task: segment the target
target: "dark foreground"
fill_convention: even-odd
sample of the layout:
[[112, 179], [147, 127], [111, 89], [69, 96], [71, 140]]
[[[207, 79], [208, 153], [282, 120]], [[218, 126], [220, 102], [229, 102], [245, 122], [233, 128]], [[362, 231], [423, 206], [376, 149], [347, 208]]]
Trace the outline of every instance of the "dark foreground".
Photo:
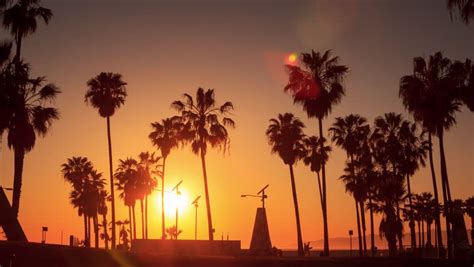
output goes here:
[[155, 266], [172, 267], [229, 266], [233, 267], [256, 266], [273, 266], [277, 267], [284, 266], [293, 267], [306, 266], [329, 267], [348, 267], [352, 266], [369, 267], [373, 266], [392, 267], [410, 267], [427, 266], [432, 267], [436, 266], [445, 267], [474, 267], [473, 262], [463, 261], [451, 261], [430, 259], [390, 258], [331, 258], [309, 257], [305, 258], [291, 257], [268, 258], [260, 257], [249, 257], [245, 256], [233, 257], [189, 256], [161, 256], [115, 251], [108, 251], [101, 249], [95, 249], [77, 248], [55, 245], [47, 245], [27, 243], [20, 243], [0, 242], [0, 266], [115, 266]]

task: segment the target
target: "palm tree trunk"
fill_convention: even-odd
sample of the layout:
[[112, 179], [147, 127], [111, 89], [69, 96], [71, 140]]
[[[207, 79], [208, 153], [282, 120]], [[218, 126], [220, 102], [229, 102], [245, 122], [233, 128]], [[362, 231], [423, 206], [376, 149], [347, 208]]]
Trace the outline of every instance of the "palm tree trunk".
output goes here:
[[133, 234], [134, 238], [132, 239], [136, 239], [136, 223], [135, 204], [132, 206], [133, 218]]
[[[329, 240], [328, 227], [327, 208], [326, 181], [325, 162], [322, 162], [321, 171], [322, 169], [322, 182], [323, 200], [324, 198], [322, 213], [323, 211], [323, 217], [324, 237], [324, 248], [323, 255], [325, 256], [329, 256]], [[324, 138], [323, 133], [322, 118], [318, 118], [319, 128], [319, 132], [320, 138]], [[324, 151], [324, 144], [322, 141], [320, 145], [321, 147], [321, 151]]]
[[323, 199], [321, 184], [320, 175], [318, 171], [317, 173], [317, 179], [319, 192], [321, 205], [322, 207]]
[[210, 202], [209, 196], [208, 183], [206, 167], [205, 155], [201, 148], [201, 154], [200, 152], [201, 158], [202, 168], [204, 181], [204, 185], [206, 201], [207, 214], [208, 224], [208, 228], [209, 240], [212, 241], [214, 240], [213, 237], [214, 230], [212, 224], [212, 220]]
[[88, 247], [92, 246], [91, 245], [91, 218], [89, 215], [87, 220], [88, 228], [88, 239], [87, 237], [88, 243]]
[[113, 250], [116, 248], [116, 227], [115, 212], [115, 208], [114, 187], [113, 169], [112, 152], [111, 135], [110, 124], [110, 117], [106, 117], [107, 127], [108, 148], [109, 156], [109, 162], [110, 184], [110, 191], [111, 201], [112, 231], [111, 239], [112, 243], [111, 245]]
[[104, 239], [105, 249], [109, 249], [108, 237], [107, 226], [107, 218], [105, 213], [101, 215], [103, 215], [103, 227]]
[[420, 248], [424, 247], [423, 246], [422, 240], [421, 237], [421, 224], [420, 220], [417, 221], [418, 229], [418, 238], [419, 242], [418, 243], [420, 244]]
[[130, 206], [128, 206], [129, 210], [129, 227], [130, 239], [133, 239], [133, 234], [132, 236], [133, 232], [132, 229], [133, 223], [132, 218], [133, 220], [132, 215], [132, 207]]
[[[399, 251], [402, 252], [403, 250], [403, 235], [402, 231], [400, 231], [397, 233], [399, 244]], [[400, 210], [398, 202], [396, 205], [396, 218], [400, 223], [401, 221], [400, 214]]]
[[438, 195], [437, 186], [436, 176], [435, 174], [433, 158], [432, 141], [432, 137], [431, 130], [428, 135], [429, 149], [429, 157], [430, 167], [432, 179], [434, 196], [434, 199], [436, 203], [435, 206], [435, 221], [436, 227], [435, 225], [436, 230], [438, 254], [438, 257], [442, 257], [441, 252], [443, 250], [443, 246], [441, 230], [440, 215], [439, 199]]
[[17, 62], [17, 66], [19, 66], [19, 62], [21, 61], [21, 55], [22, 39], [21, 34], [17, 33], [16, 36], [16, 50], [15, 61]]
[[145, 239], [145, 234], [144, 217], [144, 210], [143, 199], [140, 199], [140, 205], [141, 213], [141, 217], [142, 233], [142, 239]]
[[424, 220], [421, 221], [422, 231], [422, 240], [423, 248], [425, 248], [425, 226], [424, 228], [425, 224]]
[[366, 235], [366, 229], [365, 212], [365, 206], [363, 201], [359, 201], [360, 211], [362, 226], [363, 244], [364, 252], [364, 256], [367, 256], [367, 252]]
[[88, 241], [87, 243], [88, 235], [87, 219], [87, 217], [84, 213], [83, 215], [84, 223], [84, 246], [87, 247], [88, 247]]
[[[444, 203], [445, 207], [449, 207], [451, 202], [450, 194], [448, 186], [448, 176], [444, 148], [443, 131], [442, 127], [438, 127], [438, 135], [440, 154], [441, 171], [443, 191]], [[448, 259], [452, 259], [452, 236], [450, 224], [451, 219], [450, 216], [451, 212], [449, 209], [445, 216], [446, 220], [447, 246], [447, 253]]]
[[416, 242], [415, 225], [413, 217], [413, 210], [412, 197], [410, 179], [410, 175], [407, 174], [406, 176], [407, 182], [408, 196], [410, 208], [411, 211], [409, 224], [411, 240], [411, 245], [412, 249], [416, 248]]
[[426, 247], [431, 248], [432, 248], [431, 235], [431, 224], [432, 224], [431, 222], [427, 222], [427, 238]]
[[97, 215], [96, 213], [93, 217], [94, 234], [95, 242], [95, 248], [99, 248], [99, 235], [98, 220]]
[[162, 229], [162, 239], [166, 239], [165, 226], [165, 214], [164, 195], [164, 188], [165, 174], [166, 158], [168, 157], [163, 157], [163, 169], [162, 174], [161, 193], [161, 215], [162, 225], [161, 223]]
[[357, 228], [358, 233], [359, 251], [359, 256], [362, 257], [363, 255], [362, 235], [361, 228], [360, 218], [359, 211], [359, 207], [357, 199], [354, 196], [356, 210]]
[[145, 195], [145, 239], [148, 239], [148, 195]]
[[295, 212], [297, 231], [297, 237], [298, 255], [300, 256], [304, 256], [303, 246], [302, 235], [300, 220], [299, 213], [298, 202], [296, 188], [294, 174], [292, 165], [289, 165], [292, 190], [293, 199]]
[[23, 148], [14, 148], [14, 175], [13, 190], [12, 203], [12, 207], [15, 217], [18, 217], [21, 191], [22, 183], [22, 176], [25, 152]]
[[370, 192], [369, 193], [369, 204], [371, 208], [370, 209], [370, 218], [371, 242], [371, 254], [374, 258], [375, 254], [375, 243], [374, 226], [374, 222], [372, 206], [372, 196]]

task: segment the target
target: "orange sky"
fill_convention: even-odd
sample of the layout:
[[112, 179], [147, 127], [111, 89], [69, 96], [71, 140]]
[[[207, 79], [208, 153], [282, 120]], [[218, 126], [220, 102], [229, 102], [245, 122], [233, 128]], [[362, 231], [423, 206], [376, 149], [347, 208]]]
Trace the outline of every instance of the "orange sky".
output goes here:
[[[331, 49], [352, 69], [347, 79], [347, 95], [323, 124], [326, 130], [335, 117], [357, 112], [372, 121], [377, 116], [390, 111], [405, 113], [398, 97], [398, 81], [402, 75], [410, 73], [414, 56], [427, 56], [439, 50], [454, 59], [473, 58], [474, 28], [450, 20], [443, 1], [432, 2], [390, 1], [307, 1], [235, 1], [180, 1], [176, 3], [122, 0], [111, 6], [109, 1], [43, 1], [44, 5], [53, 9], [54, 15], [48, 27], [41, 25], [37, 33], [24, 41], [23, 55], [31, 64], [35, 74], [45, 75], [64, 91], [55, 102], [62, 116], [46, 137], [38, 140], [35, 149], [25, 156], [24, 180], [19, 218], [30, 241], [41, 241], [41, 225], [49, 226], [48, 242], [61, 243], [61, 231], [66, 244], [70, 233], [82, 237], [82, 220], [68, 202], [70, 186], [61, 178], [60, 165], [70, 156], [87, 156], [107, 178], [107, 145], [105, 120], [83, 102], [87, 80], [103, 70], [123, 73], [129, 95], [125, 104], [111, 120], [114, 164], [121, 158], [136, 156], [143, 150], [155, 151], [147, 138], [151, 122], [176, 114], [169, 106], [185, 92], [194, 94], [197, 87], [216, 88], [217, 102], [232, 101], [236, 108], [234, 117], [238, 127], [231, 131], [231, 154], [223, 156], [214, 151], [209, 152], [207, 161], [213, 218], [217, 240], [229, 233], [231, 239], [241, 239], [243, 247], [248, 247], [258, 200], [239, 198], [242, 193], [254, 193], [264, 185], [269, 184], [267, 210], [272, 241], [278, 248], [296, 247], [296, 234], [288, 169], [277, 156], [271, 155], [264, 132], [270, 119], [281, 112], [293, 112], [305, 122], [308, 134], [317, 134], [316, 121], [307, 119], [303, 112], [283, 93], [285, 56], [292, 52]], [[463, 108], [456, 126], [446, 134], [446, 150], [452, 194], [456, 198], [465, 198], [473, 194], [474, 160], [473, 115]], [[356, 229], [353, 198], [344, 192], [344, 186], [338, 179], [344, 168], [345, 152], [335, 147], [327, 166], [329, 227], [331, 237], [347, 236], [347, 229]], [[322, 239], [322, 224], [314, 174], [300, 163], [295, 170], [304, 241]], [[181, 179], [190, 199], [203, 194], [202, 174], [199, 159], [187, 149], [172, 151], [167, 163], [166, 187], [170, 188]], [[0, 163], [0, 184], [7, 187], [12, 185], [13, 159], [3, 136]], [[180, 226], [183, 230], [182, 238], [194, 238], [194, 210], [190, 203], [180, 216]], [[423, 168], [412, 180], [414, 193], [432, 189], [429, 171]], [[150, 209], [150, 237], [158, 237], [160, 228], [158, 203], [152, 202]], [[206, 238], [205, 208], [203, 198], [199, 210], [199, 237]], [[117, 203], [118, 219], [124, 219], [129, 215], [119, 199]], [[439, 158], [435, 157], [436, 170], [439, 178]], [[168, 216], [168, 225], [174, 224], [174, 216]], [[8, 37], [5, 32], [0, 32], [2, 40]]]

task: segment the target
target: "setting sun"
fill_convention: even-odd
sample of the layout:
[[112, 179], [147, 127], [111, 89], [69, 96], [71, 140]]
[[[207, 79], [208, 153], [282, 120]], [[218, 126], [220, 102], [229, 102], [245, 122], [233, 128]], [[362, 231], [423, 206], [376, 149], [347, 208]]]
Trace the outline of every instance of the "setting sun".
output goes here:
[[[186, 190], [184, 189], [179, 189], [180, 193], [178, 196], [175, 191], [170, 192], [170, 191], [165, 192], [165, 203], [164, 201], [165, 209], [165, 214], [169, 217], [173, 217], [175, 216], [176, 208], [178, 208], [178, 211], [180, 215], [184, 213], [188, 209], [191, 204], [189, 200], [188, 194]], [[158, 209], [161, 213], [161, 193], [155, 196], [155, 200], [157, 204]]]

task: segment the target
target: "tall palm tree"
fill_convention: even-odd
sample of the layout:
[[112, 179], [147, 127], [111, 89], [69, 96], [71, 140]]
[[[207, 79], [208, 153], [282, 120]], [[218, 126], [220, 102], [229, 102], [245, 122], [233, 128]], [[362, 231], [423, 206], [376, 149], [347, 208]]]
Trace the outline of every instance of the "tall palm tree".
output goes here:
[[464, 202], [464, 212], [470, 217], [471, 221], [471, 238], [472, 248], [474, 248], [474, 196], [467, 198]]
[[[420, 167], [420, 165], [424, 167], [425, 165], [426, 151], [430, 148], [427, 142], [424, 138], [425, 132], [419, 133], [417, 129], [417, 124], [404, 121], [400, 127], [399, 136], [398, 136], [402, 146], [402, 157], [401, 159], [402, 163], [400, 167], [405, 175], [406, 179], [408, 193], [407, 197], [409, 202], [409, 208], [413, 208], [412, 201], [412, 195], [410, 179]], [[416, 242], [415, 223], [413, 217], [409, 222], [411, 242], [411, 247], [416, 249]], [[409, 213], [413, 215], [413, 212]]]
[[[356, 161], [358, 157], [358, 151], [362, 151], [362, 146], [370, 131], [370, 127], [367, 122], [367, 120], [359, 115], [351, 114], [343, 118], [337, 117], [333, 125], [329, 130], [332, 140], [335, 143], [346, 151], [348, 160], [348, 164], [350, 175], [346, 175], [343, 177], [351, 177], [350, 180], [354, 180], [355, 186], [358, 187], [357, 184], [363, 184], [358, 174], [356, 174]], [[367, 253], [366, 248], [365, 223], [365, 217], [364, 200], [366, 198], [359, 189], [359, 194], [353, 194], [356, 202], [357, 216], [359, 212], [357, 207], [360, 206], [360, 215], [361, 215], [364, 232], [363, 236], [364, 250], [364, 256]], [[362, 236], [359, 231], [359, 242], [362, 243]], [[362, 255], [362, 244], [360, 244], [359, 250]], [[357, 221], [359, 226], [359, 218]]]
[[153, 191], [157, 185], [157, 180], [152, 175], [152, 171], [156, 169], [159, 166], [156, 166], [161, 158], [162, 157], [155, 157], [154, 153], [145, 152], [141, 152], [138, 157], [139, 158], [138, 165], [138, 173], [140, 182], [139, 182], [143, 189], [144, 196], [145, 200], [145, 218], [144, 222], [145, 228], [144, 234], [145, 238], [148, 238], [148, 197]]
[[[387, 183], [396, 186], [398, 182], [402, 184], [401, 190], [405, 191], [404, 184], [404, 174], [401, 167], [404, 156], [402, 153], [402, 145], [400, 139], [400, 132], [401, 126], [404, 122], [401, 114], [387, 113], [376, 118], [374, 124], [374, 130], [371, 137], [373, 144], [374, 158], [377, 163], [380, 175], [386, 179], [395, 181], [390, 181]], [[405, 196], [403, 195], [390, 194], [390, 199], [388, 203], [386, 198], [383, 202], [386, 204], [395, 205], [396, 216], [397, 222], [401, 222], [400, 204]], [[402, 231], [397, 232], [399, 247], [401, 251], [403, 247]], [[401, 191], [396, 192], [400, 193]]]
[[359, 256], [361, 257], [366, 255], [366, 244], [363, 245], [363, 239], [365, 239], [365, 229], [363, 234], [361, 226], [361, 216], [365, 216], [363, 215], [364, 210], [359, 209], [361, 201], [364, 201], [366, 193], [364, 189], [367, 188], [360, 176], [357, 175], [354, 170], [359, 163], [353, 160], [351, 161], [346, 161], [346, 166], [344, 170], [345, 174], [340, 177], [344, 184], [346, 192], [350, 193], [354, 197], [355, 203], [356, 218], [358, 234], [359, 250]]
[[451, 15], [451, 18], [453, 18], [453, 13], [459, 13], [456, 15], [460, 16], [464, 23], [469, 24], [470, 20], [474, 19], [474, 0], [447, 0], [447, 5]]
[[69, 182], [73, 187], [73, 191], [71, 191], [70, 196], [71, 203], [74, 207], [78, 209], [78, 215], [83, 216], [84, 220], [84, 239], [86, 246], [89, 245], [88, 231], [87, 222], [88, 221], [87, 216], [85, 212], [85, 201], [84, 197], [85, 185], [88, 178], [93, 169], [92, 163], [85, 157], [73, 157], [67, 159], [67, 162], [61, 165], [61, 171], [65, 181]]
[[303, 132], [304, 124], [291, 113], [286, 113], [284, 114], [279, 114], [277, 118], [270, 119], [270, 124], [267, 129], [266, 133], [271, 150], [272, 153], [276, 153], [283, 160], [284, 164], [289, 166], [292, 191], [295, 212], [297, 231], [298, 256], [304, 256], [303, 244], [300, 221], [297, 195], [295, 182], [295, 178], [292, 166], [305, 156], [305, 151], [304, 140], [305, 136]]
[[10, 30], [11, 35], [14, 37], [16, 45], [16, 51], [15, 60], [17, 63], [21, 61], [21, 53], [22, 39], [35, 32], [36, 32], [38, 24], [38, 19], [42, 19], [47, 25], [53, 15], [51, 10], [41, 6], [41, 0], [18, 0], [14, 5], [7, 8], [3, 14], [3, 25]]
[[33, 149], [36, 142], [37, 136], [45, 136], [48, 132], [54, 120], [59, 119], [59, 114], [56, 108], [48, 106], [56, 97], [60, 92], [57, 86], [51, 83], [45, 84], [46, 80], [44, 77], [31, 78], [29, 74], [29, 66], [20, 62], [19, 68], [15, 68], [11, 63], [3, 73], [3, 77], [8, 96], [8, 107], [6, 125], [8, 133], [7, 139], [9, 148], [13, 148], [14, 152], [14, 179], [12, 203], [12, 207], [15, 215], [18, 216], [22, 183], [22, 174], [25, 154]]
[[[406, 109], [413, 114], [415, 120], [421, 123], [423, 127], [429, 134], [428, 138], [430, 150], [429, 149], [430, 165], [432, 162], [432, 153], [431, 134], [438, 135], [440, 154], [443, 200], [445, 205], [451, 201], [446, 159], [444, 149], [444, 131], [456, 124], [455, 113], [458, 112], [462, 103], [462, 96], [458, 87], [458, 73], [453, 72], [453, 65], [450, 59], [444, 57], [441, 52], [437, 52], [426, 61], [423, 57], [418, 57], [414, 58], [414, 67], [413, 74], [401, 77], [399, 94]], [[448, 251], [448, 257], [451, 258], [452, 252], [451, 232], [448, 213], [446, 220], [446, 224]], [[432, 173], [435, 201], [439, 204], [434, 171], [432, 168]], [[437, 226], [438, 248], [442, 248], [442, 243], [440, 227]], [[436, 225], [439, 226], [439, 218], [435, 218]]]
[[185, 129], [182, 131], [183, 135], [183, 141], [191, 144], [191, 148], [193, 153], [200, 155], [203, 173], [207, 212], [209, 240], [213, 241], [213, 230], [211, 212], [205, 156], [207, 152], [208, 144], [212, 147], [216, 147], [226, 152], [230, 144], [230, 140], [226, 127], [235, 128], [235, 123], [231, 118], [227, 117], [234, 108], [232, 102], [226, 102], [222, 105], [217, 105], [215, 98], [215, 93], [213, 89], [207, 89], [206, 91], [202, 88], [198, 88], [195, 99], [190, 94], [184, 94], [184, 101], [174, 101], [171, 106], [179, 112], [180, 112], [185, 124]]
[[108, 149], [109, 159], [110, 185], [111, 208], [112, 220], [112, 248], [115, 249], [116, 245], [115, 208], [114, 185], [112, 158], [112, 149], [110, 127], [110, 117], [114, 115], [117, 109], [121, 107], [124, 103], [127, 95], [125, 86], [126, 84], [122, 79], [122, 75], [117, 73], [105, 72], [101, 72], [101, 73], [87, 82], [88, 89], [85, 95], [85, 102], [97, 109], [101, 117], [105, 117], [107, 124]]
[[[317, 118], [319, 126], [319, 136], [323, 139], [323, 129], [322, 120], [329, 115], [333, 106], [339, 103], [344, 95], [345, 88], [343, 82], [345, 77], [348, 72], [348, 67], [339, 64], [339, 57], [333, 56], [329, 49], [323, 53], [313, 51], [302, 54], [302, 61], [306, 70], [304, 70], [297, 66], [287, 66], [289, 73], [289, 82], [285, 87], [285, 91], [289, 91], [293, 97], [294, 103], [302, 105], [304, 110], [309, 118]], [[325, 163], [321, 167], [322, 173], [322, 183], [323, 201], [322, 205], [324, 236], [324, 248], [323, 255], [329, 256], [329, 240], [327, 214], [326, 179]]]
[[161, 199], [162, 239], [165, 239], [166, 235], [165, 218], [164, 191], [165, 191], [164, 186], [166, 161], [172, 149], [179, 147], [180, 136], [179, 135], [181, 131], [183, 126], [182, 122], [182, 118], [178, 116], [173, 117], [164, 119], [160, 122], [151, 123], [153, 130], [148, 136], [154, 146], [155, 146], [160, 150], [163, 161], [161, 173]]
[[304, 143], [306, 154], [303, 160], [305, 165], [309, 166], [311, 171], [317, 173], [317, 178], [320, 200], [322, 203], [323, 199], [321, 184], [320, 173], [323, 163], [327, 161], [329, 157], [329, 153], [333, 150], [329, 145], [327, 146], [323, 145], [323, 151], [321, 148], [320, 142], [326, 143], [326, 141], [323, 137], [323, 140], [316, 136], [311, 136], [304, 139]]
[[117, 180], [116, 184], [117, 190], [122, 191], [119, 195], [120, 198], [124, 199], [124, 203], [129, 209], [130, 233], [132, 239], [136, 239], [136, 231], [135, 208], [136, 200], [138, 199], [137, 188], [137, 181], [138, 177], [137, 172], [137, 168], [138, 162], [132, 158], [128, 158], [124, 160], [119, 160], [119, 164], [115, 173], [115, 177]]

